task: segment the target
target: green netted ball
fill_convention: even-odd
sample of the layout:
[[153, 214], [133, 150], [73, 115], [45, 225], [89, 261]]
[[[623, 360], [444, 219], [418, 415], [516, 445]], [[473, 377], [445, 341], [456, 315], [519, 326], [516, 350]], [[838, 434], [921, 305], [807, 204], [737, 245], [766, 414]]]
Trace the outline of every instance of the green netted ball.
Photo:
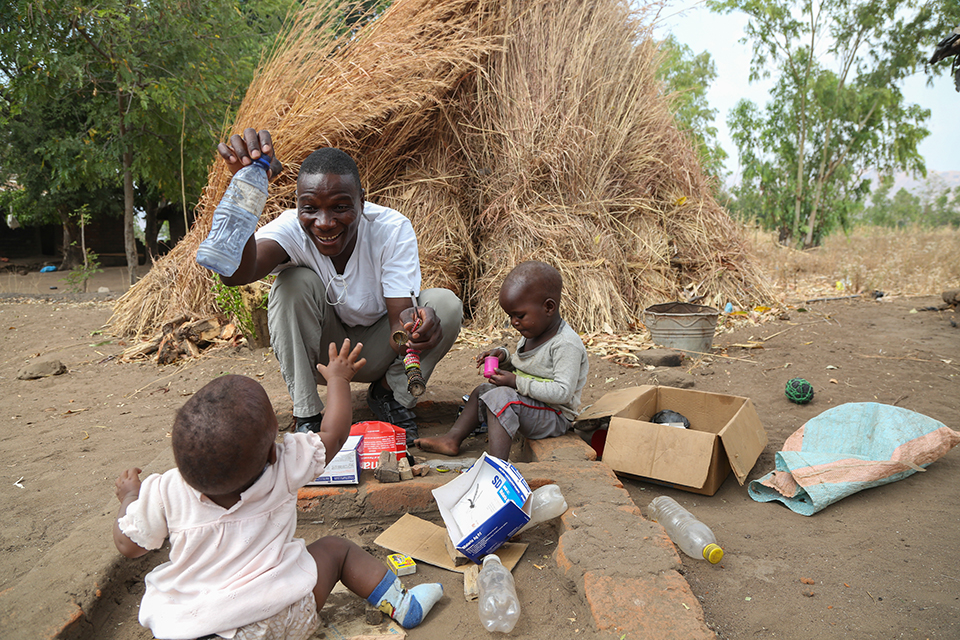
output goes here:
[[788, 399], [797, 404], [805, 404], [811, 401], [814, 396], [814, 390], [812, 384], [808, 381], [802, 378], [792, 378], [786, 382], [785, 394]]

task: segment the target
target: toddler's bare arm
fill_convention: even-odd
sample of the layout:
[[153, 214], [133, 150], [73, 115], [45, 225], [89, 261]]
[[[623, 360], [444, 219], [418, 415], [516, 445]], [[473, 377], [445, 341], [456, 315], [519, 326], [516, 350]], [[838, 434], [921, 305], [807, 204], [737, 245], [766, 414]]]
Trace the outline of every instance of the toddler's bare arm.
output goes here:
[[359, 357], [363, 344], [359, 343], [351, 350], [350, 340], [346, 338], [339, 351], [334, 343], [329, 344], [329, 361], [327, 365], [318, 364], [317, 369], [327, 382], [327, 399], [319, 435], [325, 446], [327, 464], [337, 454], [349, 435], [349, 431], [352, 420], [352, 409], [350, 391], [350, 382], [355, 374], [365, 365], [367, 359]]
[[115, 484], [116, 495], [121, 504], [117, 519], [114, 520], [113, 537], [115, 545], [122, 555], [129, 558], [136, 558], [145, 554], [149, 551], [136, 544], [120, 530], [119, 519], [126, 514], [127, 507], [138, 498], [140, 486], [139, 474], [142, 470], [138, 468], [132, 468], [124, 471], [118, 478]]

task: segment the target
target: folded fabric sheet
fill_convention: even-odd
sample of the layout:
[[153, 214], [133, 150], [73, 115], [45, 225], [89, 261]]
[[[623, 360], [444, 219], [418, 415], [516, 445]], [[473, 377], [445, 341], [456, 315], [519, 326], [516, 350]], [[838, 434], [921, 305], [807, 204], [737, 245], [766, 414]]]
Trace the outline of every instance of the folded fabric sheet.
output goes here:
[[778, 500], [800, 515], [812, 515], [829, 505], [858, 491], [896, 481], [920, 471], [941, 457], [960, 442], [960, 433], [929, 417], [903, 408], [876, 403], [849, 403], [832, 408], [810, 420], [788, 438], [775, 458], [775, 470], [748, 485], [748, 494], [759, 503]]

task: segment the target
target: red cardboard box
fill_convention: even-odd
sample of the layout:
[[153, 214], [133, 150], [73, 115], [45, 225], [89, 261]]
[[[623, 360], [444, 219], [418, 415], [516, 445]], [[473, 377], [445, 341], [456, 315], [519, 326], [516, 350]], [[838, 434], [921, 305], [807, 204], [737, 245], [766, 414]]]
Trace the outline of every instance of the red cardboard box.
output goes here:
[[406, 433], [404, 429], [388, 423], [377, 421], [366, 421], [352, 425], [350, 435], [364, 435], [360, 451], [360, 469], [376, 469], [380, 453], [384, 451], [394, 452], [398, 461], [406, 456]]

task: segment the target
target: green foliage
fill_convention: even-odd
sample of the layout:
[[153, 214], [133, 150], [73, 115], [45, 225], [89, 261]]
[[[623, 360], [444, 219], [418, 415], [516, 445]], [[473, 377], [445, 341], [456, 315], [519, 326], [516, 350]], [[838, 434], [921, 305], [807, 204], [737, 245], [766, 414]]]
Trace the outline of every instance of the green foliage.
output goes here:
[[67, 283], [71, 290], [76, 293], [82, 292], [86, 292], [88, 287], [88, 281], [97, 273], [103, 272], [99, 259], [99, 255], [87, 248], [83, 263], [72, 269], [62, 280]]
[[[245, 302], [240, 287], [233, 287], [223, 284], [219, 278], [214, 278], [212, 288], [215, 298], [215, 302], [221, 311], [236, 322], [242, 332], [253, 340], [257, 340], [257, 334], [251, 311]], [[266, 309], [269, 295], [265, 293], [258, 302], [256, 308]]]
[[249, 0], [238, 4], [230, 0], [78, 0], [12, 0], [0, 15], [0, 183], [13, 177], [24, 190], [22, 211], [30, 212], [26, 223], [52, 222], [86, 202], [95, 206], [94, 215], [125, 213], [131, 225], [135, 188], [159, 200], [181, 203], [183, 190], [189, 203], [198, 200], [214, 147], [231, 112], [237, 107], [265, 45], [270, 44], [293, 0]]
[[710, 7], [721, 12], [742, 11], [749, 17], [746, 40], [752, 43], [751, 79], [774, 76], [775, 82], [770, 102], [762, 109], [744, 100], [727, 117], [743, 168], [742, 182], [734, 191], [739, 216], [760, 220], [766, 227], [779, 229], [782, 241], [812, 246], [833, 229], [847, 227], [862, 211], [870, 184], [861, 177], [870, 169], [925, 174], [925, 166], [917, 146], [930, 133], [923, 127], [930, 111], [905, 103], [898, 84], [921, 64], [926, 53], [917, 45], [916, 34], [930, 28], [934, 3], [915, 0], [710, 0]]
[[658, 74], [671, 98], [678, 126], [690, 135], [698, 151], [702, 167], [707, 174], [720, 178], [724, 176], [724, 162], [728, 156], [717, 141], [717, 129], [714, 122], [718, 110], [709, 108], [706, 96], [707, 88], [716, 79], [717, 71], [709, 53], [705, 51], [695, 55], [690, 47], [681, 43], [671, 34], [662, 44], [665, 55]]

